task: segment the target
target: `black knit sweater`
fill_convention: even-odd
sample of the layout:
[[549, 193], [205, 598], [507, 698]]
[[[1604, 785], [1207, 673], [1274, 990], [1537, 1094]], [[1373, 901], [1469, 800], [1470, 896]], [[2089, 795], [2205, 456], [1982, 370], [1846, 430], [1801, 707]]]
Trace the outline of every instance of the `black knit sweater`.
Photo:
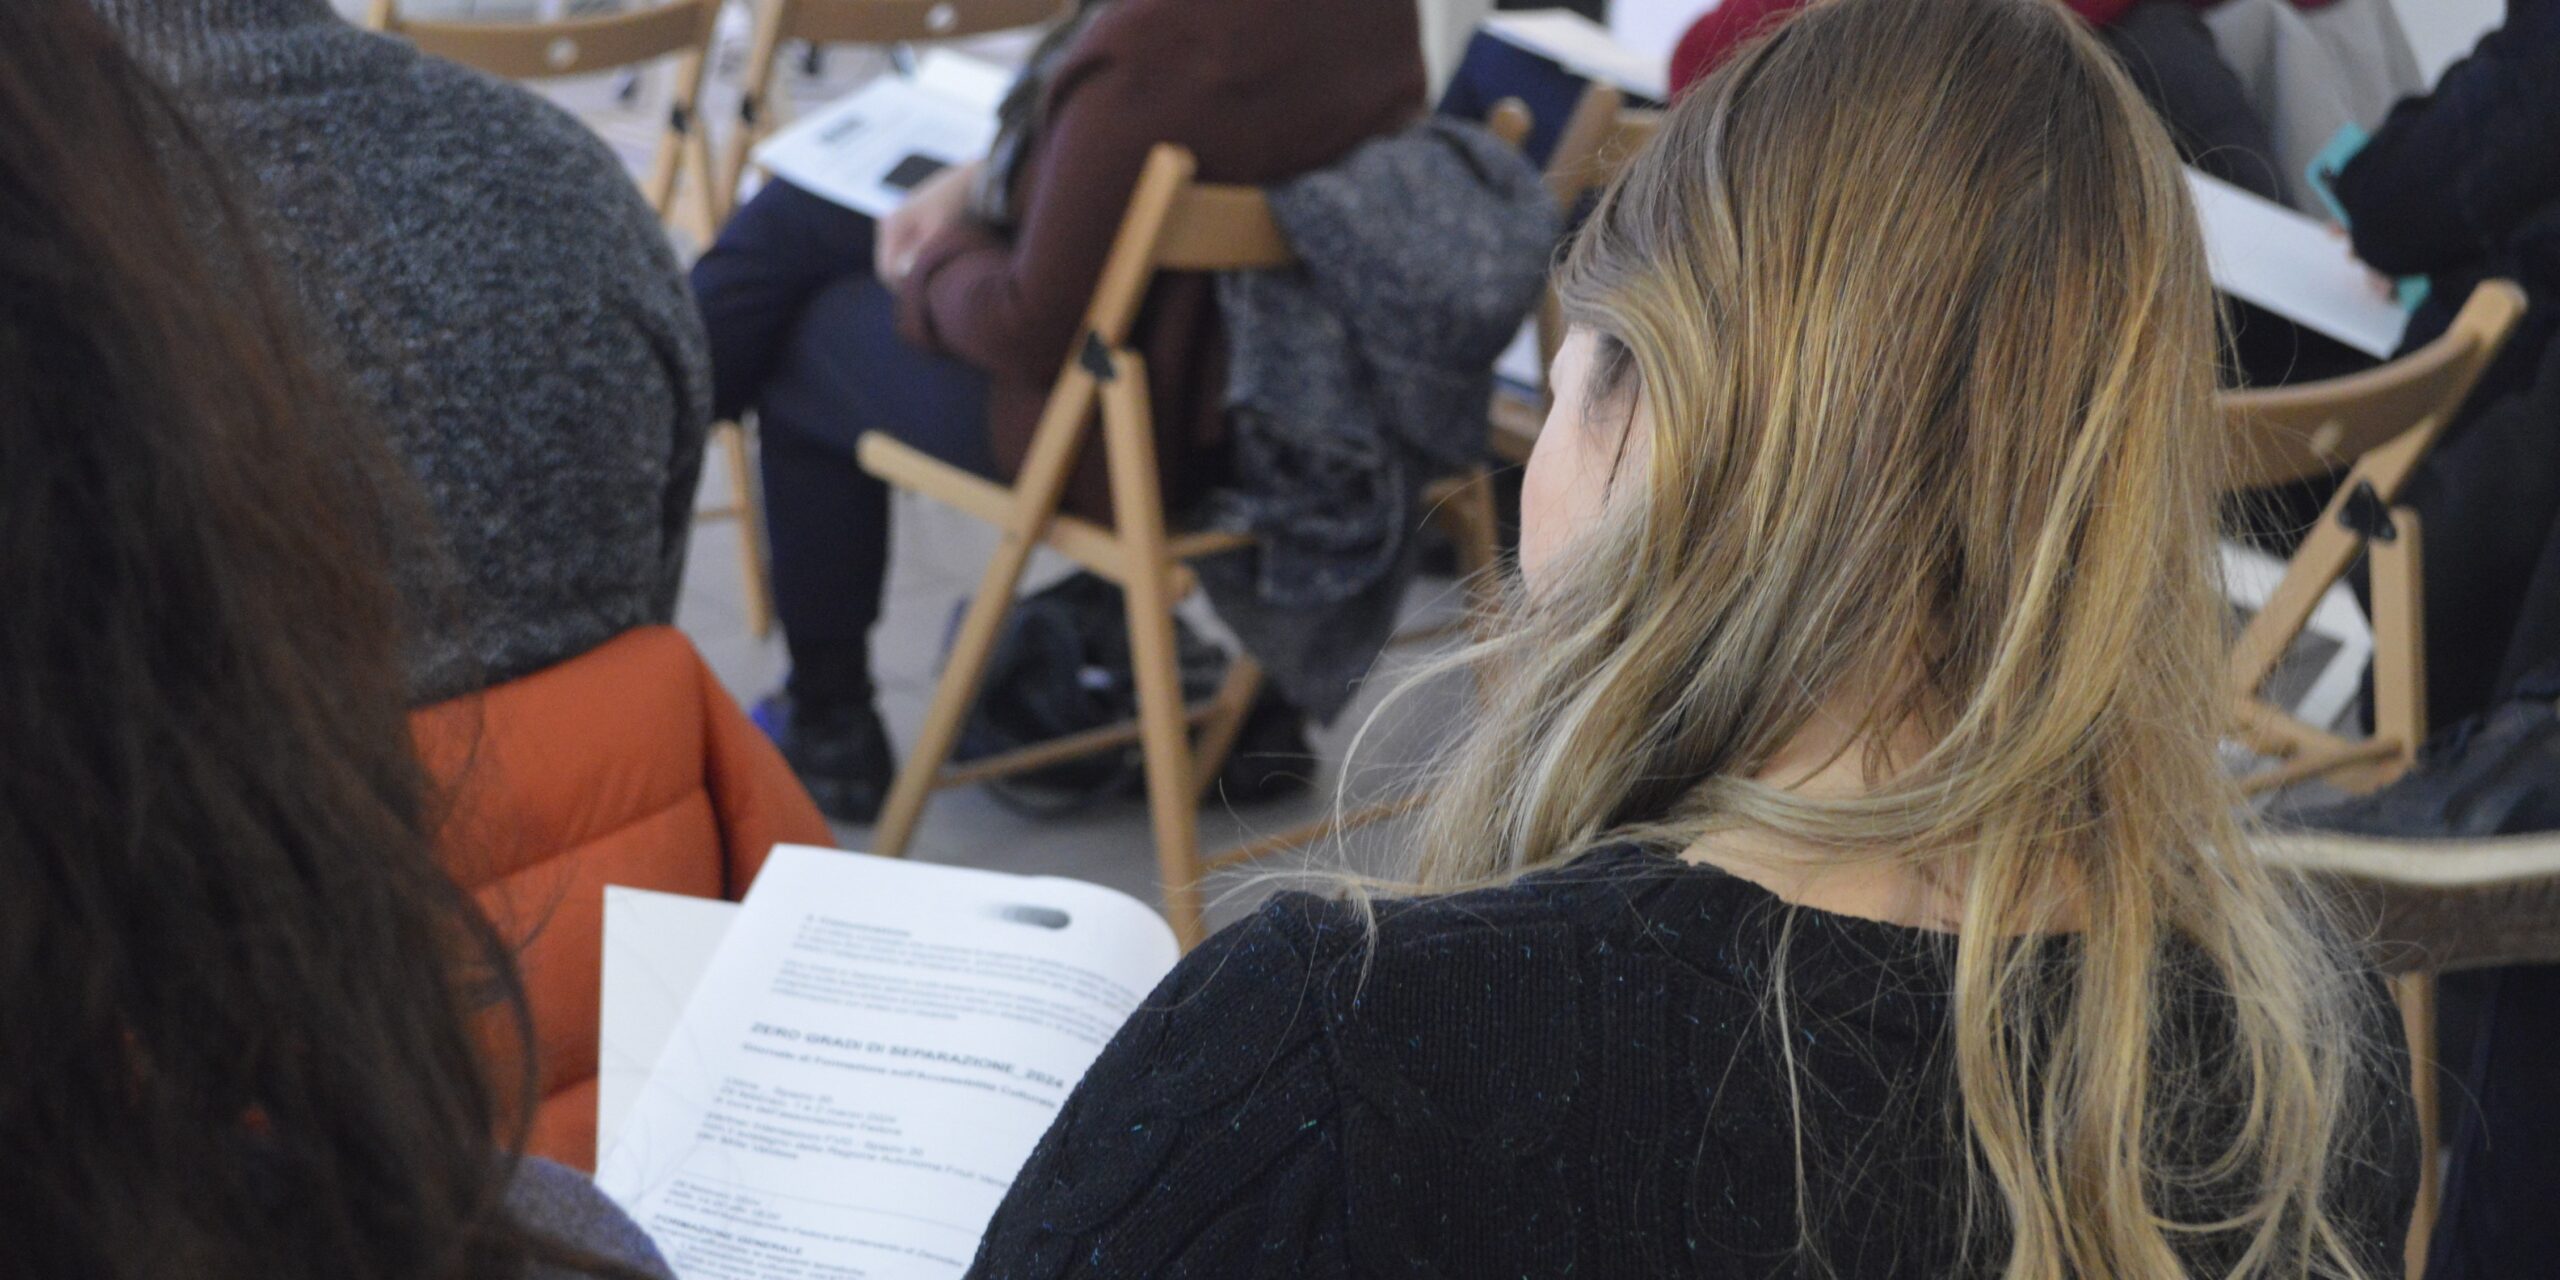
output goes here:
[[[1380, 906], [1375, 950], [1351, 907], [1288, 894], [1192, 953], [1108, 1048], [1030, 1158], [993, 1222], [971, 1274], [980, 1277], [1541, 1277], [1938, 1276], [1998, 1273], [1998, 1243], [1977, 1240], [1968, 1266], [1955, 1228], [1968, 1172], [1942, 1051], [1950, 1014], [1951, 950], [1945, 937], [1811, 910], [1792, 910], [1758, 887], [1713, 870], [1621, 847], [1499, 889]], [[2413, 1119], [2404, 1082], [2378, 1061], [2334, 1201], [2382, 1271], [2404, 1230], [2414, 1190]], [[1784, 951], [1789, 1029], [1775, 1023], [1766, 986]], [[2211, 1245], [2197, 1249], [2198, 1274], [2221, 1274]], [[2376, 988], [2375, 1034], [2397, 1027]], [[1796, 1107], [1779, 1045], [1794, 1042]], [[2051, 961], [2070, 963], [2069, 943], [2053, 942]]]

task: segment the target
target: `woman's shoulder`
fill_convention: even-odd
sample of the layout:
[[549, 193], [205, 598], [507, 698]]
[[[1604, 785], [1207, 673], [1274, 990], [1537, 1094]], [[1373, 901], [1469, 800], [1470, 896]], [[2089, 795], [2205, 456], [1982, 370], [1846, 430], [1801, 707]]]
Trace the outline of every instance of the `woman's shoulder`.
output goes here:
[[[508, 1208], [524, 1226], [557, 1242], [636, 1269], [650, 1276], [673, 1276], [646, 1233], [584, 1175], [537, 1156], [523, 1159], [508, 1192]], [[537, 1280], [568, 1280], [560, 1276], [541, 1274]]]
[[1282, 945], [1311, 971], [1329, 972], [1349, 962], [1373, 978], [1382, 972], [1428, 976], [1428, 971], [1477, 963], [1492, 952], [1535, 962], [1541, 946], [1566, 946], [1571, 940], [1618, 932], [1621, 926], [1644, 927], [1639, 899], [1681, 876], [1679, 865], [1624, 846], [1613, 846], [1509, 881], [1454, 892], [1380, 895], [1286, 892], [1274, 896], [1253, 916], [1231, 928], [1232, 946], [1254, 948]]

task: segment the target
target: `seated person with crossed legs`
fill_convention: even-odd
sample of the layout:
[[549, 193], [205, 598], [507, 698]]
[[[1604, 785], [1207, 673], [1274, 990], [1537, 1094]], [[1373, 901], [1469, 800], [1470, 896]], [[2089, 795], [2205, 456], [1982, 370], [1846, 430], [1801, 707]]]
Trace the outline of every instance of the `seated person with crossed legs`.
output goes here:
[[[717, 414], [757, 413], [776, 599], [792, 662], [785, 703], [771, 720], [792, 763], [831, 818], [864, 823], [876, 816], [895, 768], [872, 698], [869, 633], [879, 614], [888, 553], [888, 489], [855, 461], [863, 433], [883, 430], [943, 460], [994, 476], [1018, 466], [1043, 402], [1069, 350], [1139, 171], [1154, 143], [1175, 142], [1193, 150], [1205, 181], [1266, 184], [1322, 167], [1418, 116], [1425, 85], [1412, 7], [1361, 0], [1086, 0], [1042, 44], [1002, 108], [1003, 130], [986, 160], [937, 175], [880, 224], [777, 180], [741, 208], [692, 276], [711, 333]], [[1223, 351], [1208, 280], [1165, 280], [1152, 292], [1136, 338], [1148, 361], [1167, 493], [1177, 505], [1213, 471], [1220, 434]], [[1107, 517], [1108, 493], [1099, 450], [1089, 449], [1066, 495], [1070, 512]]]

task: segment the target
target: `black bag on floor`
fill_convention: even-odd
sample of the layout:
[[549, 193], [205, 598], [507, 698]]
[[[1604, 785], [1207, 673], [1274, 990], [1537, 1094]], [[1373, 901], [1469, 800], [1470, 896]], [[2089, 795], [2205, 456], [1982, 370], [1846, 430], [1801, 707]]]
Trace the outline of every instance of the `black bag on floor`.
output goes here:
[[[1138, 707], [1123, 593], [1111, 581], [1081, 571], [1018, 601], [992, 655], [977, 703], [963, 729], [954, 759], [969, 762], [1131, 719]], [[1009, 807], [1035, 816], [1052, 817], [1079, 811], [1101, 800], [1143, 794], [1143, 753], [1133, 745], [987, 783], [989, 792]], [[1177, 618], [1176, 638], [1186, 702], [1211, 697], [1225, 674], [1227, 655]]]

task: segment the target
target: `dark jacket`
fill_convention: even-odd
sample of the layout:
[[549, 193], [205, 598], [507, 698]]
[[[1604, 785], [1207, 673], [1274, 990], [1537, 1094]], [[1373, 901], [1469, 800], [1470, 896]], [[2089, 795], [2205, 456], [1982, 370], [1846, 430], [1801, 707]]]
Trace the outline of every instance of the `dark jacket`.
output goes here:
[[[1414, 7], [1394, 0], [1116, 0], [1094, 20], [1051, 77], [1041, 131], [1019, 159], [1017, 228], [1007, 237], [967, 224], [926, 245], [900, 295], [900, 326], [910, 341], [954, 355], [991, 374], [989, 425], [997, 461], [1009, 473], [1020, 466], [1044, 402], [1074, 339], [1146, 156], [1157, 143], [1179, 143], [1195, 152], [1204, 182], [1267, 184], [1333, 164], [1367, 138], [1394, 131], [1423, 110], [1425, 79]], [[1148, 365], [1167, 500], [1178, 506], [1202, 489], [1222, 440], [1223, 343], [1207, 277], [1161, 279], [1150, 294], [1134, 338]], [[1110, 493], [1099, 447], [1090, 447], [1069, 488], [1069, 506], [1080, 514], [1108, 518]]]
[[2357, 256], [2386, 274], [2430, 276], [2431, 296], [2413, 319], [2404, 349], [2439, 337], [2478, 281], [2496, 276], [2514, 279], [2528, 292], [2529, 310], [2464, 410], [2404, 496], [2422, 517], [2425, 534], [2427, 676], [2431, 719], [2442, 725], [2485, 710], [2497, 700], [2504, 680], [2554, 654], [2514, 652], [2520, 635], [2544, 645], [2560, 634], [2560, 598], [2536, 598], [2560, 592], [2560, 566], [2537, 568], [2560, 515], [2560, 359], [2553, 358], [2554, 334], [2560, 331], [2560, 0], [2513, 0], [2507, 21], [2444, 75], [2433, 92], [2400, 103], [2339, 176], [2335, 190], [2349, 214]]
[[2506, 22], [2445, 73], [2432, 92], [2400, 102], [2337, 177], [2335, 192], [2348, 213], [2357, 257], [2388, 275], [2430, 275], [2435, 285], [2404, 341], [2412, 348], [2442, 333], [2476, 282], [2496, 275], [2516, 279], [2531, 295], [2532, 308], [2495, 375], [2493, 394], [2515, 390], [2555, 326], [2553, 312], [2560, 307], [2560, 0], [2512, 0]]

